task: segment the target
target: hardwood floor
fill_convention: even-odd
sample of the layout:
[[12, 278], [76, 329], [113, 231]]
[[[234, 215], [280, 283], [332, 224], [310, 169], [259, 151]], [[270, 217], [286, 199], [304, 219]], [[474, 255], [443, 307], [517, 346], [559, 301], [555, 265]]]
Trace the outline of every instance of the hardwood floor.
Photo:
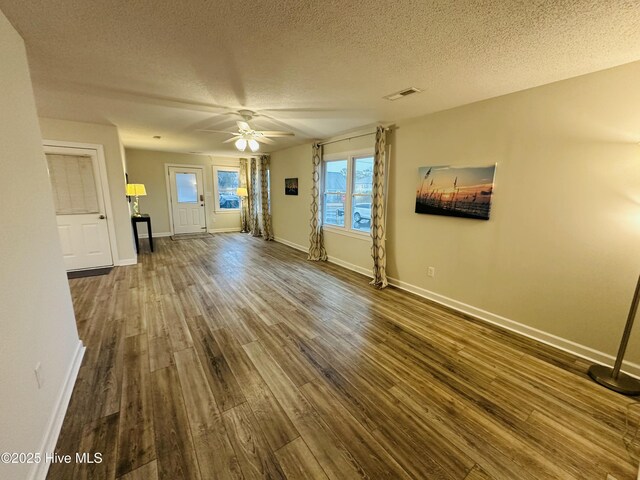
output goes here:
[[159, 239], [155, 254], [143, 253], [137, 266], [115, 268], [109, 275], [70, 280], [80, 336], [87, 348], [58, 443], [57, 454], [100, 453], [105, 460], [99, 464], [52, 464], [48, 479], [282, 479], [544, 479], [548, 478], [605, 479], [608, 473], [619, 480], [636, 478], [637, 465], [624, 446], [625, 409], [631, 400], [595, 385], [586, 376], [586, 361], [461, 315], [397, 289], [375, 290], [364, 277], [331, 264], [306, 262], [306, 255], [282, 245], [241, 234], [221, 234], [205, 239], [175, 241]]

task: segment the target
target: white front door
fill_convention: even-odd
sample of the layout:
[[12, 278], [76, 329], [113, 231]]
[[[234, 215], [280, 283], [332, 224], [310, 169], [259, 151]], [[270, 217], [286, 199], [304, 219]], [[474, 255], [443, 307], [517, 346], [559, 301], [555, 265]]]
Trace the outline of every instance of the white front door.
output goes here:
[[204, 199], [203, 170], [198, 168], [169, 167], [170, 189], [170, 194], [172, 210], [173, 225], [175, 234], [196, 233], [201, 233], [206, 231]]
[[104, 267], [113, 265], [102, 187], [99, 170], [97, 152], [90, 149], [45, 146], [45, 152], [52, 189], [58, 228], [65, 265], [67, 271]]

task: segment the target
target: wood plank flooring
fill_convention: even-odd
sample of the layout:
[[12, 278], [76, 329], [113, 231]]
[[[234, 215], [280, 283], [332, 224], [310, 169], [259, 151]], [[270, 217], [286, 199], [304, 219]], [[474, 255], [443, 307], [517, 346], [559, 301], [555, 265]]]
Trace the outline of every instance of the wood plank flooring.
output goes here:
[[158, 239], [156, 253], [143, 253], [137, 266], [115, 268], [109, 275], [70, 280], [79, 333], [87, 348], [56, 450], [58, 454], [101, 453], [105, 461], [99, 464], [52, 464], [48, 479], [405, 479], [604, 479], [609, 475], [619, 480], [636, 479], [637, 463], [624, 446], [625, 408], [632, 400], [595, 385], [586, 376], [587, 363], [568, 354], [474, 320], [394, 288], [379, 291], [369, 286], [366, 278], [331, 264], [307, 262], [305, 255], [286, 246], [241, 234], [221, 234], [207, 238], [177, 241]]

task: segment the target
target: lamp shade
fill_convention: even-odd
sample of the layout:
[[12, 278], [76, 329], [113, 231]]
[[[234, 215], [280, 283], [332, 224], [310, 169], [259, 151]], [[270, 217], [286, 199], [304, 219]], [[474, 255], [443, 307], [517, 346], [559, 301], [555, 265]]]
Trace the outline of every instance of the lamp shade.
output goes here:
[[240, 188], [237, 188], [236, 194], [241, 197], [247, 197], [248, 195], [247, 188], [243, 187], [238, 187]]
[[147, 195], [146, 190], [144, 184], [127, 184], [126, 188], [126, 192], [127, 196], [145, 196]]
[[234, 144], [236, 148], [240, 151], [244, 151], [246, 149], [247, 145], [247, 140], [243, 138], [238, 138], [240, 139], [236, 140]]
[[252, 152], [256, 152], [259, 148], [259, 143], [254, 139], [250, 139], [248, 142], [248, 144]]

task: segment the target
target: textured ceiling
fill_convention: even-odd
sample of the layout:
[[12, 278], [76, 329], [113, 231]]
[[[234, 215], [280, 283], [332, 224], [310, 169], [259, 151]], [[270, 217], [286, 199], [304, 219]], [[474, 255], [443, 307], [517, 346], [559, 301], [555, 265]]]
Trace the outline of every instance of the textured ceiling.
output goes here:
[[[626, 63], [640, 59], [640, 7], [637, 1], [587, 0], [469, 1], [379, 0], [236, 0], [232, 1], [188, 0], [0, 0], [0, 8], [26, 40], [40, 116], [118, 125], [125, 146], [183, 152], [232, 153], [233, 146], [220, 144], [226, 135], [197, 132], [201, 127], [234, 131], [236, 109], [247, 108], [263, 114], [251, 122], [255, 129], [290, 129], [297, 134], [263, 150], [271, 151], [312, 138], [323, 138], [382, 121], [391, 122], [481, 100]], [[419, 87], [424, 92], [391, 103], [381, 97], [409, 86]]]

